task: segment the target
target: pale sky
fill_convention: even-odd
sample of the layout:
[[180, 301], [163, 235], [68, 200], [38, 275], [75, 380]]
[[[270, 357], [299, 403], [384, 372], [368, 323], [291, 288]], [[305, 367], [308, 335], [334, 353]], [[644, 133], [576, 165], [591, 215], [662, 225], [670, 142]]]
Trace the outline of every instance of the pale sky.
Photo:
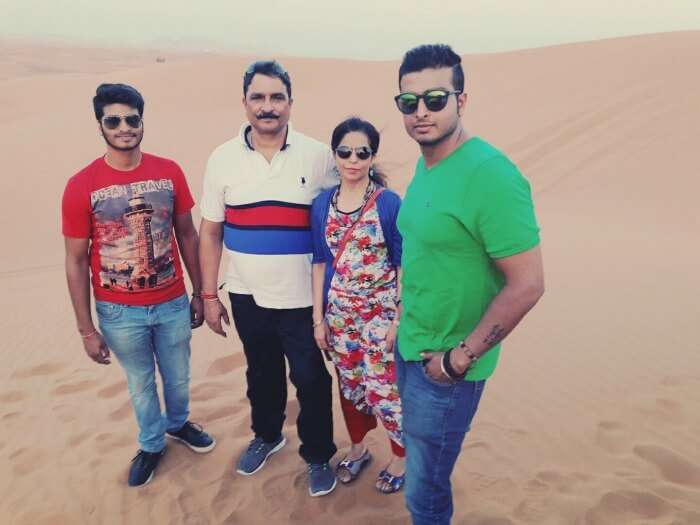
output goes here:
[[0, 38], [36, 39], [89, 45], [187, 49], [195, 51], [225, 51], [317, 57], [342, 57], [364, 59], [398, 59], [409, 47], [426, 42], [446, 42], [461, 54], [501, 51], [644, 33], [700, 29], [700, 0], [421, 0], [305, 0], [121, 0], [116, 2], [96, 0], [0, 0]]

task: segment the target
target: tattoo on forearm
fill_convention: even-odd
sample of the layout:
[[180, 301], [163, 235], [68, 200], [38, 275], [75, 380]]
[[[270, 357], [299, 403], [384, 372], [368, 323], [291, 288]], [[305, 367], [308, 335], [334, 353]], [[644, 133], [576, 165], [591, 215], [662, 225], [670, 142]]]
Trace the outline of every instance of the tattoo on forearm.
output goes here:
[[483, 341], [490, 348], [498, 343], [507, 335], [507, 331], [502, 327], [498, 323], [492, 327], [491, 332], [490, 332]]

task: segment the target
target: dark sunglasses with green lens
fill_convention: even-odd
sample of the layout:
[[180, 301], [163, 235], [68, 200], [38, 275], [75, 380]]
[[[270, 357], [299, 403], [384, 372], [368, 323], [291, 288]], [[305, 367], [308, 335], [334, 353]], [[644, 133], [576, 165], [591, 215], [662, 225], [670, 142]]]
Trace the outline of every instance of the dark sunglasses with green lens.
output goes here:
[[131, 128], [135, 129], [141, 127], [142, 119], [140, 115], [130, 115], [123, 117], [121, 116], [111, 115], [109, 116], [104, 116], [102, 119], [102, 123], [106, 129], [112, 130], [116, 129], [120, 126], [122, 119]]
[[401, 113], [408, 115], [416, 112], [421, 98], [422, 98], [427, 109], [432, 112], [440, 111], [445, 108], [449, 99], [449, 96], [453, 94], [458, 95], [463, 91], [451, 91], [443, 89], [430, 89], [421, 94], [412, 93], [408, 92], [402, 93], [394, 97], [397, 107]]
[[338, 157], [342, 159], [349, 159], [354, 151], [356, 155], [359, 160], [366, 160], [372, 156], [372, 149], [366, 146], [356, 147], [358, 148], [351, 148], [347, 146], [339, 146], [335, 151]]

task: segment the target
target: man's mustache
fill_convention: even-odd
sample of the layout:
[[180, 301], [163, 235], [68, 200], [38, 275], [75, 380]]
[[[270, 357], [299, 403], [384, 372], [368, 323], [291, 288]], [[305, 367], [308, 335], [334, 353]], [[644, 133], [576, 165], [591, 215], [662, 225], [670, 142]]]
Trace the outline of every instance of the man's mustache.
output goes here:
[[273, 113], [264, 112], [256, 116], [257, 119], [279, 119], [279, 115]]

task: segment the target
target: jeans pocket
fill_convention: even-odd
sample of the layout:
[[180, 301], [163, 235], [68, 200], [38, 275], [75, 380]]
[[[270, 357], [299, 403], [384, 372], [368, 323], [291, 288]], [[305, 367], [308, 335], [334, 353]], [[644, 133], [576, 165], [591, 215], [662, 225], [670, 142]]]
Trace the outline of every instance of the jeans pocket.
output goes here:
[[95, 304], [97, 314], [100, 322], [108, 322], [116, 320], [120, 317], [125, 307], [125, 306], [118, 304], [102, 301], [96, 301]]
[[426, 366], [424, 362], [418, 362], [418, 365], [425, 380], [431, 384], [443, 388], [447, 388], [455, 386], [453, 382], [440, 382], [434, 379], [428, 374]]
[[165, 306], [171, 311], [175, 312], [179, 312], [184, 309], [189, 308], [189, 299], [186, 293], [180, 296], [165, 303]]

